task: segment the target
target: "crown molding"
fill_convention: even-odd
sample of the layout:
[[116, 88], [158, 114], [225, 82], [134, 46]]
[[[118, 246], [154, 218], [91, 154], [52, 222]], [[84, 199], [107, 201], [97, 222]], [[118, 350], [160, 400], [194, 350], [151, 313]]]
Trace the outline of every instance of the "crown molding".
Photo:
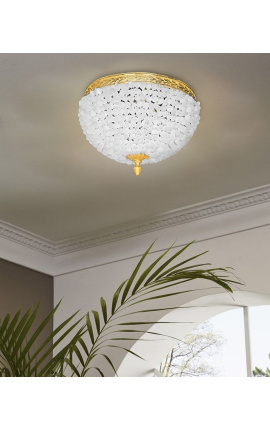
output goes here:
[[174, 226], [233, 211], [268, 202], [270, 201], [270, 184], [261, 187], [255, 188], [219, 198], [163, 213], [158, 215], [111, 227], [99, 230], [64, 240], [56, 241], [52, 241], [0, 220], [0, 237], [4, 238], [22, 245], [52, 256], [56, 256], [74, 252], [83, 249], [90, 248], [112, 242]]
[[55, 255], [55, 242], [49, 240], [43, 237], [37, 235], [21, 228], [0, 220], [0, 237], [11, 241], [23, 246], [25, 246], [44, 253], [50, 255]]

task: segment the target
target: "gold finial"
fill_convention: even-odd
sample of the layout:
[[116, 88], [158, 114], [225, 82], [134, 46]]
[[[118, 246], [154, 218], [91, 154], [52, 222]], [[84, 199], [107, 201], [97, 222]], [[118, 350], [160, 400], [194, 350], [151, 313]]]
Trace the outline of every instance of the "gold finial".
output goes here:
[[144, 159], [148, 159], [149, 157], [148, 155], [144, 154], [135, 154], [131, 155], [127, 155], [126, 158], [129, 159], [135, 163], [135, 167], [133, 169], [136, 175], [138, 176], [140, 174], [142, 167], [141, 169], [140, 164]]

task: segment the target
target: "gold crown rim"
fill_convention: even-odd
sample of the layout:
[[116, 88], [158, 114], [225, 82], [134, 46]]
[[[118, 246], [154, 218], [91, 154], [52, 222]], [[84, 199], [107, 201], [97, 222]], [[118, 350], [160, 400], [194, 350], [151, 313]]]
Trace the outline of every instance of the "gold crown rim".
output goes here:
[[154, 73], [146, 72], [128, 72], [126, 73], [121, 73], [105, 76], [98, 79], [93, 82], [89, 85], [85, 91], [85, 95], [89, 95], [91, 91], [95, 90], [97, 88], [101, 88], [106, 86], [110, 86], [116, 84], [122, 84], [130, 82], [135, 82], [152, 83], [161, 85], [170, 88], [174, 89], [179, 90], [192, 97], [196, 100], [195, 92], [190, 88], [187, 84], [180, 80], [164, 75]]

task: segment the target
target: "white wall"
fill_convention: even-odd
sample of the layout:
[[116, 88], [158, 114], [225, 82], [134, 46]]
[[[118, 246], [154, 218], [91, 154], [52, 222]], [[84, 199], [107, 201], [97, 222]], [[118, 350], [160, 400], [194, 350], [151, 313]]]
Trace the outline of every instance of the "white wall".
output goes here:
[[[253, 206], [168, 228], [127, 239], [70, 254], [56, 257], [55, 261], [54, 298], [56, 304], [63, 297], [63, 302], [55, 320], [56, 325], [71, 314], [74, 310], [80, 309], [84, 312], [93, 309], [99, 309], [99, 299], [101, 295], [110, 302], [112, 295], [121, 282], [129, 277], [139, 258], [153, 240], [158, 239], [154, 248], [154, 252], [166, 248], [177, 239], [175, 247], [185, 244], [194, 239], [198, 241], [187, 250], [186, 257], [191, 256], [206, 250], [211, 251], [205, 256], [201, 257], [201, 262], [210, 262], [214, 266], [232, 266], [235, 270], [235, 274], [245, 281], [244, 291], [269, 294], [270, 290], [268, 272], [270, 252], [270, 203], [268, 202]], [[202, 290], [198, 292], [180, 295], [163, 301], [162, 306], [180, 306], [207, 294], [213, 294], [213, 290]], [[130, 375], [137, 376], [149, 376], [151, 370], [156, 363], [152, 362], [141, 366], [133, 360]], [[110, 355], [113, 359], [116, 367], [119, 367], [126, 354], [110, 350]], [[163, 312], [152, 314], [149, 321], [157, 321], [164, 316]], [[128, 367], [123, 365], [120, 375], [129, 375]], [[147, 261], [149, 265], [158, 254], [153, 252]], [[196, 281], [195, 285], [200, 288], [210, 286]], [[125, 346], [131, 347], [135, 342], [127, 342]], [[164, 355], [167, 347], [164, 342]], [[143, 328], [148, 330], [152, 324]], [[178, 318], [182, 316], [178, 312]], [[163, 353], [159, 348], [159, 354]], [[109, 369], [106, 375], [110, 375]]]

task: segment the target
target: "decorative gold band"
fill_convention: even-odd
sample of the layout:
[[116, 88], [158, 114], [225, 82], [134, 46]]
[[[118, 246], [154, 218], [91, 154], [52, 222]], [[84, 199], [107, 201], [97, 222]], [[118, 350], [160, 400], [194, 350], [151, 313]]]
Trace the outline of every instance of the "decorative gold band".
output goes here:
[[187, 94], [191, 96], [196, 100], [196, 97], [194, 93], [188, 85], [181, 81], [167, 76], [153, 73], [141, 72], [132, 72], [128, 73], [121, 73], [107, 76], [99, 78], [88, 86], [84, 94], [87, 95], [92, 91], [97, 88], [113, 85], [117, 83], [120, 84], [131, 82], [137, 82], [152, 83], [161, 85], [178, 90], [182, 91]]

